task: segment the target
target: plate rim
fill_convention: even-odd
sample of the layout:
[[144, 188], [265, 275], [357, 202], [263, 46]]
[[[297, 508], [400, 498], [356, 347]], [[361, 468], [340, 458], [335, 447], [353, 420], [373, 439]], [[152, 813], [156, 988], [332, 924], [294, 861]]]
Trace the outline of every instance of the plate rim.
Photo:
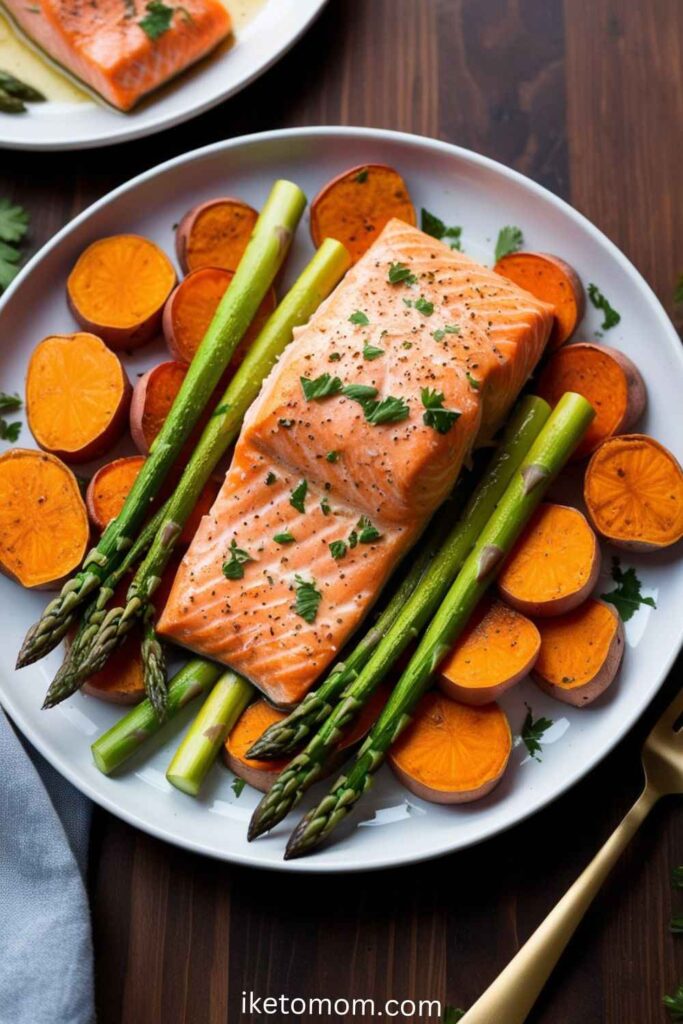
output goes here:
[[[129, 127], [122, 121], [122, 130], [105, 131], [101, 134], [91, 134], [78, 136], [59, 142], [36, 139], [24, 140], [8, 137], [0, 130], [0, 149], [30, 152], [65, 152], [95, 149], [134, 141], [165, 131], [198, 117], [231, 98], [264, 74], [284, 57], [289, 50], [300, 40], [319, 16], [329, 0], [304, 0], [310, 6], [292, 34], [287, 36], [263, 59], [259, 62], [239, 81], [211, 97], [181, 112], [170, 112], [156, 121], [135, 127], [132, 119], [127, 120]], [[183, 89], [180, 81], [175, 87]], [[4, 13], [1, 2], [0, 13]]]
[[[673, 325], [656, 294], [634, 265], [602, 231], [568, 202], [518, 171], [490, 158], [454, 144], [413, 133], [359, 126], [305, 126], [252, 133], [213, 143], [174, 157], [143, 172], [104, 195], [72, 219], [34, 254], [0, 299], [0, 316], [14, 293], [47, 255], [60, 245], [68, 235], [100, 210], [140, 185], [179, 167], [199, 161], [216, 153], [260, 142], [265, 143], [289, 139], [318, 138], [368, 140], [400, 143], [458, 158], [469, 164], [500, 174], [553, 205], [576, 222], [605, 247], [608, 253], [643, 292], [660, 324], [662, 334], [683, 377], [683, 348]], [[446, 841], [428, 851], [414, 853], [397, 851], [391, 856], [366, 864], [354, 860], [341, 864], [316, 862], [316, 858], [290, 861], [263, 862], [253, 855], [217, 850], [191, 838], [174, 834], [128, 810], [79, 775], [65, 759], [49, 750], [49, 743], [34, 735], [32, 726], [12, 700], [10, 687], [5, 694], [0, 688], [0, 705], [26, 737], [56, 770], [80, 791], [109, 812], [144, 832], [181, 848], [228, 863], [265, 870], [318, 874], [354, 873], [385, 870], [422, 862], [470, 848], [504, 833], [550, 805], [583, 779], [609, 755], [646, 711], [659, 692], [683, 646], [683, 630], [667, 658], [646, 704], [628, 710], [610, 739], [577, 769], [568, 773], [553, 792], [510, 820], [488, 826], [481, 835], [467, 839], [456, 846]]]

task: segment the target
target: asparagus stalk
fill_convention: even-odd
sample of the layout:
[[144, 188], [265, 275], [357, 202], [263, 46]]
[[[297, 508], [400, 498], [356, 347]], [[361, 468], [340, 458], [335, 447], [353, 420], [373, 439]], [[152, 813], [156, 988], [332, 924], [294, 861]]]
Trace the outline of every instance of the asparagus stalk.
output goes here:
[[245, 679], [232, 671], [226, 671], [214, 686], [177, 750], [166, 772], [166, 777], [173, 786], [190, 795], [197, 796], [205, 778], [228, 734], [255, 694], [255, 687]]
[[305, 205], [305, 197], [297, 186], [287, 181], [277, 181], [255, 225], [254, 231], [233, 279], [193, 360], [171, 410], [131, 490], [120, 514], [104, 531], [96, 547], [88, 553], [79, 572], [66, 583], [57, 597], [48, 604], [41, 618], [28, 632], [18, 657], [17, 667], [23, 667], [43, 657], [61, 641], [73, 621], [76, 608], [97, 591], [131, 546], [152, 501], [218, 383], [234, 352], [283, 262]]
[[[101, 772], [108, 775], [118, 768], [148, 740], [158, 733], [162, 726], [150, 701], [146, 699], [133, 708], [110, 729], [101, 736], [92, 744], [91, 749], [95, 763]], [[169, 685], [166, 721], [174, 719], [186, 705], [197, 697], [208, 692], [224, 670], [215, 663], [201, 659], [193, 659], [179, 671]]]
[[[148, 554], [139, 568], [127, 594], [125, 607], [108, 609], [100, 616], [97, 629], [92, 631], [84, 641], [81, 660], [68, 671], [62, 685], [74, 690], [89, 676], [100, 669], [137, 620], [147, 614], [152, 594], [158, 585], [185, 522], [191, 513], [208, 478], [238, 433], [245, 413], [257, 394], [263, 379], [291, 339], [293, 328], [307, 321], [325, 296], [329, 294], [348, 268], [350, 260], [346, 249], [337, 241], [327, 238], [266, 324], [233, 377], [206, 427], [173, 495], [167, 504]], [[149, 633], [144, 653], [154, 652], [154, 660], [143, 661], [147, 676], [154, 682], [159, 709], [163, 714], [163, 688], [158, 688], [158, 652]]]
[[306, 747], [290, 762], [258, 805], [251, 819], [248, 836], [252, 840], [275, 826], [300, 800], [303, 794], [320, 775], [340, 736], [410, 642], [417, 636], [435, 612], [487, 521], [550, 414], [549, 406], [541, 399], [531, 396], [521, 400], [510, 420], [486, 473], [472, 494], [465, 508], [418, 585], [354, 682], [344, 691], [338, 704]]
[[320, 803], [303, 818], [290, 837], [284, 857], [291, 859], [305, 855], [325, 839], [346, 816], [370, 785], [389, 748], [410, 721], [415, 705], [428, 686], [432, 675], [459, 635], [549, 486], [583, 436], [595, 414], [593, 407], [580, 395], [568, 391], [559, 402], [482, 532], [365, 742], [349, 772], [341, 776]]

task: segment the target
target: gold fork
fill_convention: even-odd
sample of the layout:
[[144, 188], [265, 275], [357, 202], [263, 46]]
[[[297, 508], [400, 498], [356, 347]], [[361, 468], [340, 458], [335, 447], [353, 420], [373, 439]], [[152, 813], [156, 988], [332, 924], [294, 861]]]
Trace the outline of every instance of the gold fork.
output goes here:
[[505, 969], [464, 1016], [461, 1024], [523, 1024], [569, 941], [609, 873], [628, 844], [657, 801], [663, 796], [683, 793], [683, 747], [677, 726], [683, 710], [683, 690], [665, 711], [645, 741], [642, 753], [645, 784], [641, 795], [600, 851]]

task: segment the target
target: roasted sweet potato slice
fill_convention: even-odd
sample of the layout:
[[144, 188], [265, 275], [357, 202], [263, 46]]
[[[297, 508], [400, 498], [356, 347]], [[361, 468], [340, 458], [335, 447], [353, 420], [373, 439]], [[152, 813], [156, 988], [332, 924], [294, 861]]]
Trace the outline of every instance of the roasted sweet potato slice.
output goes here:
[[249, 240], [258, 216], [258, 212], [241, 200], [230, 197], [220, 197], [195, 206], [183, 217], [176, 231], [176, 254], [184, 273], [205, 267], [221, 268], [226, 270], [235, 271]]
[[342, 173], [324, 186], [313, 201], [310, 213], [310, 227], [313, 243], [317, 248], [327, 236], [333, 238], [344, 244], [350, 253], [354, 263], [365, 253], [391, 218], [396, 217], [412, 225], [416, 224], [416, 214], [404, 180], [396, 170], [386, 164], [367, 164], [354, 167]]
[[495, 271], [518, 285], [539, 299], [555, 307], [555, 324], [548, 343], [548, 352], [557, 349], [571, 337], [585, 312], [585, 293], [580, 279], [571, 266], [558, 257], [544, 253], [530, 252], [516, 252], [503, 257], [495, 266]]
[[165, 253], [152, 241], [137, 235], [116, 235], [94, 242], [79, 257], [67, 281], [67, 296], [72, 311], [81, 328], [96, 334], [112, 349], [131, 350], [139, 347], [151, 339], [160, 330], [163, 307], [176, 282], [175, 270]]
[[133, 629], [121, 646], [115, 649], [104, 668], [88, 678], [83, 687], [84, 692], [90, 695], [112, 703], [123, 704], [137, 704], [145, 697], [143, 669], [140, 646], [141, 638], [139, 629]]
[[164, 423], [187, 373], [188, 365], [177, 361], [166, 361], [154, 367], [141, 376], [135, 384], [130, 410], [130, 429], [133, 440], [139, 452], [146, 455]]
[[111, 520], [118, 516], [145, 460], [143, 456], [132, 456], [117, 459], [101, 467], [90, 480], [86, 493], [86, 503], [91, 523], [99, 531], [104, 530]]
[[26, 401], [29, 426], [36, 441], [44, 449], [72, 464], [89, 461], [106, 453], [119, 439], [126, 428], [132, 388], [119, 358], [95, 335], [88, 333], [77, 333], [70, 335], [54, 335], [46, 338], [34, 349], [29, 364], [26, 383]]

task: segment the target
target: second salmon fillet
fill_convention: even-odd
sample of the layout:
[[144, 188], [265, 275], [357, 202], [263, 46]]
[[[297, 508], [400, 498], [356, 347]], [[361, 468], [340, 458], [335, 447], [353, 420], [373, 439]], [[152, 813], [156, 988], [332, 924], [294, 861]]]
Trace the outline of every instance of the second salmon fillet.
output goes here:
[[369, 250], [295, 338], [272, 371], [247, 416], [222, 490], [183, 560], [159, 624], [159, 631], [174, 641], [229, 666], [254, 682], [275, 704], [288, 707], [300, 701], [366, 615], [389, 576], [451, 490], [472, 447], [496, 432], [543, 352], [553, 321], [552, 308], [465, 256], [399, 220], [392, 220]]

